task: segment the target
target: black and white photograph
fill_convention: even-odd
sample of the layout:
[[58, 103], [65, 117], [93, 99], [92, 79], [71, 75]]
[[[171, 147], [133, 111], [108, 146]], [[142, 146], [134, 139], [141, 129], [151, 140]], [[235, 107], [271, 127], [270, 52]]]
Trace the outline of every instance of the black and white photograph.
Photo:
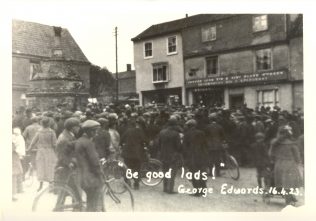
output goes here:
[[261, 9], [234, 11], [228, 6], [206, 7], [217, 3], [204, 1], [199, 5], [191, 1], [175, 2], [161, 1], [49, 1], [18, 1], [10, 6], [9, 26], [10, 30], [9, 72], [5, 74], [11, 79], [10, 92], [11, 115], [7, 115], [11, 133], [8, 169], [12, 183], [8, 184], [10, 197], [6, 210], [12, 213], [20, 213], [109, 212], [280, 212], [295, 212], [306, 207], [309, 190], [306, 186], [307, 180], [313, 178], [313, 173], [306, 175], [310, 159], [305, 147], [304, 132], [311, 121], [304, 121], [306, 111], [306, 86], [304, 80], [305, 60], [305, 14], [303, 9]]

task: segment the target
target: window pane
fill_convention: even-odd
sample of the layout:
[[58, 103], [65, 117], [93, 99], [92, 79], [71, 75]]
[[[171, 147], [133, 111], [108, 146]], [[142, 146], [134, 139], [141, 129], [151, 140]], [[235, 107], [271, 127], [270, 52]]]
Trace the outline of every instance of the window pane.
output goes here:
[[253, 31], [259, 31], [266, 30], [268, 25], [267, 20], [267, 15], [260, 15], [262, 16], [258, 16], [254, 17], [253, 22]]
[[175, 52], [176, 52], [176, 38], [174, 35], [173, 37], [169, 37], [168, 40], [168, 53]]
[[269, 49], [262, 49], [264, 50], [260, 50], [256, 51], [256, 64], [257, 70], [268, 70], [272, 68], [272, 61], [271, 50]]
[[215, 74], [217, 74], [217, 57], [212, 57], [214, 58], [209, 58], [205, 61], [207, 62], [206, 66], [207, 70], [206, 70], [208, 75]]

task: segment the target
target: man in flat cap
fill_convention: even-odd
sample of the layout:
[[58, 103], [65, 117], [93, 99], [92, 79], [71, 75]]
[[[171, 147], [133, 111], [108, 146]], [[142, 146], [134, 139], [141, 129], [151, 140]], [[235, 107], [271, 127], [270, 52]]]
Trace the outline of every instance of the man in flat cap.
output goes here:
[[[197, 124], [196, 120], [192, 119], [186, 122], [187, 130], [184, 135], [183, 140], [183, 153], [186, 164], [189, 168], [190, 172], [195, 173], [199, 171], [206, 173], [209, 161], [208, 156], [206, 137], [204, 132], [196, 128]], [[200, 179], [195, 179], [193, 176], [192, 182], [193, 188], [206, 188], [206, 180], [203, 180], [201, 176]], [[202, 192], [194, 194], [196, 196], [202, 196]]]
[[162, 181], [164, 182], [163, 188], [163, 191], [170, 194], [175, 193], [173, 189], [174, 189], [174, 184], [176, 173], [177, 166], [176, 163], [179, 154], [181, 150], [181, 140], [180, 135], [178, 130], [177, 119], [172, 117], [168, 119], [167, 127], [160, 132], [158, 136], [158, 140], [157, 145], [160, 152], [161, 158], [163, 164], [163, 168], [164, 172], [168, 172], [171, 168], [171, 178], [166, 178]]
[[99, 122], [92, 120], [87, 120], [81, 125], [83, 134], [77, 141], [75, 144], [75, 150], [80, 179], [80, 183], [82, 188], [85, 192], [87, 196], [87, 212], [102, 211], [103, 199], [102, 193], [102, 189], [104, 182], [101, 169], [99, 162], [99, 156], [94, 144], [92, 140], [95, 135], [97, 130], [100, 126]]

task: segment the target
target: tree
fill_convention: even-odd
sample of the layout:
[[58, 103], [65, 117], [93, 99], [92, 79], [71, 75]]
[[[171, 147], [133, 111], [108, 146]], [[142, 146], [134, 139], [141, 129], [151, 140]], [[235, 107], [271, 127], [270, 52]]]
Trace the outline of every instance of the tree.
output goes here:
[[92, 64], [90, 70], [90, 95], [93, 97], [97, 97], [104, 93], [112, 94], [115, 89], [115, 80], [112, 75], [110, 71], [106, 68], [100, 68], [99, 66], [95, 65]]

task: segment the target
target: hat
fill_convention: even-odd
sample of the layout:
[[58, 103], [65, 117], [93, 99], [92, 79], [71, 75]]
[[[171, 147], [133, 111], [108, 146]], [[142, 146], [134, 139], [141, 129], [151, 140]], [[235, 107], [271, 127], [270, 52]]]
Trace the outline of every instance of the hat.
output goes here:
[[91, 120], [87, 120], [83, 123], [82, 124], [82, 128], [85, 129], [90, 129], [100, 126], [100, 123], [96, 122], [98, 121]]
[[192, 119], [191, 119], [189, 120], [185, 123], [185, 124], [190, 127], [191, 126], [196, 126], [197, 124], [196, 120]]
[[265, 120], [265, 124], [266, 123], [272, 122], [272, 119], [271, 118], [267, 118], [269, 119]]
[[69, 130], [75, 126], [80, 126], [80, 122], [77, 118], [71, 117], [73, 118], [69, 118], [65, 121], [64, 126], [67, 130]]
[[118, 115], [115, 113], [110, 113], [108, 117], [110, 118], [108, 119], [118, 119]]
[[256, 139], [265, 138], [265, 135], [263, 133], [259, 132], [255, 134], [255, 137]]
[[175, 126], [177, 123], [177, 118], [175, 116], [171, 116], [168, 121], [168, 125], [171, 126]]
[[99, 118], [97, 121], [99, 122], [101, 126], [108, 125], [109, 123], [109, 121], [107, 119], [103, 118]]

